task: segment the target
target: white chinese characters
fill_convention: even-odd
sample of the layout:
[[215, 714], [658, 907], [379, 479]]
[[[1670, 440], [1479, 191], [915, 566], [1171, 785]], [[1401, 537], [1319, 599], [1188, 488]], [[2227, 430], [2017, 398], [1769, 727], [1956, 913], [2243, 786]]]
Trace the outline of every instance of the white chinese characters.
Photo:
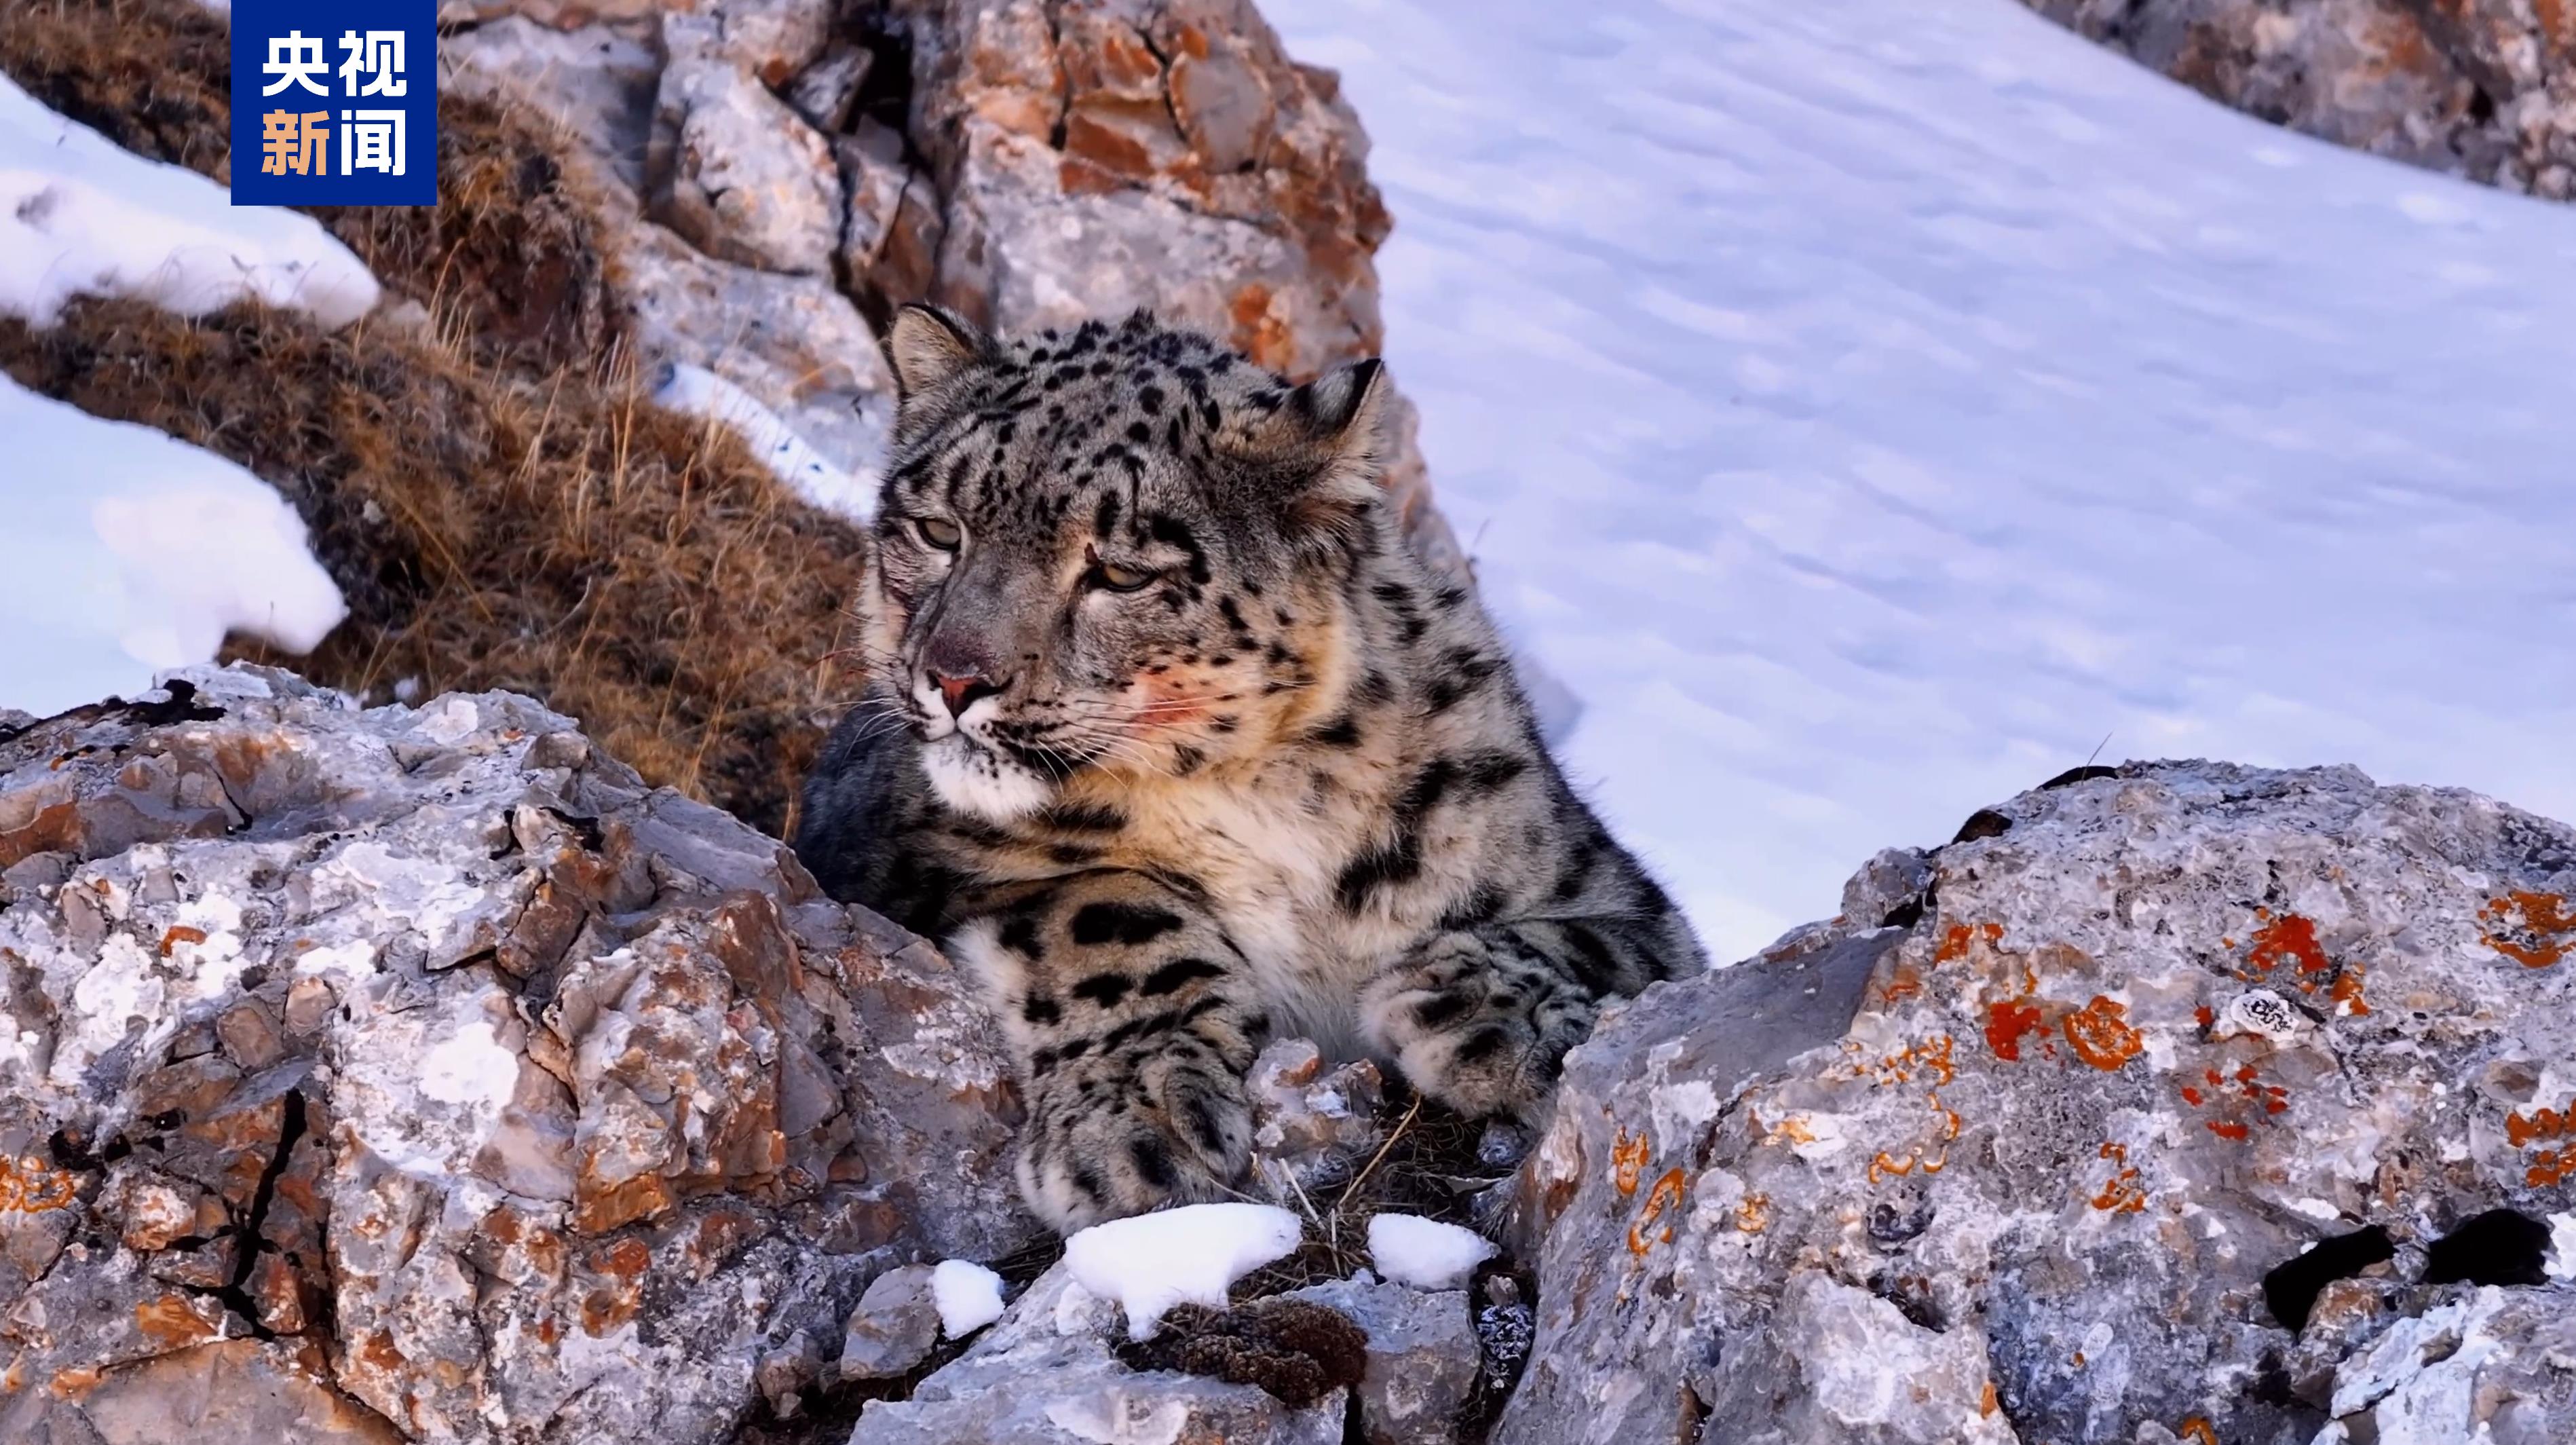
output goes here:
[[407, 95], [407, 82], [404, 76], [404, 34], [399, 31], [371, 30], [363, 33], [350, 29], [338, 41], [347, 58], [338, 70], [342, 84], [351, 99], [379, 96], [398, 98]]
[[343, 111], [341, 131], [341, 174], [349, 175], [359, 171], [375, 171], [394, 176], [405, 174], [405, 113], [398, 109], [362, 109]]
[[284, 37], [271, 37], [268, 47], [269, 58], [263, 67], [263, 74], [279, 77], [263, 89], [262, 96], [275, 96], [293, 86], [300, 86], [318, 96], [329, 97], [332, 93], [326, 84], [317, 82], [316, 77], [328, 77], [329, 69], [322, 38], [305, 36], [300, 30], [290, 30]]

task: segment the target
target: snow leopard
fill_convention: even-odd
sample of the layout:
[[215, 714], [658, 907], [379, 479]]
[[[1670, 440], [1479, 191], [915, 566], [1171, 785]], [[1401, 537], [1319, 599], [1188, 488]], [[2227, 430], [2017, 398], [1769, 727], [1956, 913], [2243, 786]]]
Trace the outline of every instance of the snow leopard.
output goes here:
[[1294, 1035], [1391, 1062], [1415, 1090], [1470, 1117], [1540, 1122], [1561, 1064], [1606, 1003], [1707, 965], [1700, 942], [1666, 893], [1569, 785], [1545, 747], [1496, 629], [1468, 584], [1434, 572], [1406, 540], [1385, 496], [1387, 380], [1378, 360], [1357, 360], [1295, 385], [1207, 337], [1144, 312], [1001, 339], [935, 306], [900, 310], [887, 335], [898, 405], [856, 618], [866, 691], [832, 731], [804, 787], [794, 849], [823, 887], [941, 941], [999, 1016], [1026, 1106], [1015, 1170], [1028, 1204], [1059, 1231], [1224, 1193], [1247, 1166], [1252, 1130], [1244, 1078], [1267, 1039]]

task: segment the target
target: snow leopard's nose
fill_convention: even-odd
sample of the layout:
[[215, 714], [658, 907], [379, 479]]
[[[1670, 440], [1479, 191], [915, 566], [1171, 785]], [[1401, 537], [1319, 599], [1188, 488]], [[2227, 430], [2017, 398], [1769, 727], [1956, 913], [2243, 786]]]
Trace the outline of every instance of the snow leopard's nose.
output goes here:
[[977, 700], [1000, 693], [1007, 684], [1007, 680], [997, 682], [978, 673], [963, 676], [949, 675], [934, 671], [929, 674], [929, 679], [938, 691], [952, 717], [960, 717]]

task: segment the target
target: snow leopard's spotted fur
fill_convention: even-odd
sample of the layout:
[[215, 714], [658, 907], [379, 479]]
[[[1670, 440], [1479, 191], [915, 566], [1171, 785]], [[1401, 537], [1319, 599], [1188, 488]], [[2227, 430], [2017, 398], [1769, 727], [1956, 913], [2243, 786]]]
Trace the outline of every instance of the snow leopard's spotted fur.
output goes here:
[[797, 849], [828, 889], [938, 937], [982, 980], [1015, 1048], [1029, 1106], [1019, 1177], [1032, 1206], [1061, 1229], [1215, 1193], [1245, 1166], [1250, 1130], [1242, 1077], [1267, 1036], [1289, 1030], [1391, 1057], [1416, 1087], [1472, 1116], [1543, 1111], [1560, 1064], [1607, 1000], [1704, 965], [1702, 949], [1663, 892], [1569, 789], [1542, 746], [1493, 628], [1470, 592], [1425, 570], [1379, 499], [1380, 368], [1359, 362], [1299, 388], [1146, 315], [1001, 343], [947, 314], [916, 307], [900, 314], [891, 341], [903, 395], [862, 613], [874, 687], [837, 729], [807, 786]]

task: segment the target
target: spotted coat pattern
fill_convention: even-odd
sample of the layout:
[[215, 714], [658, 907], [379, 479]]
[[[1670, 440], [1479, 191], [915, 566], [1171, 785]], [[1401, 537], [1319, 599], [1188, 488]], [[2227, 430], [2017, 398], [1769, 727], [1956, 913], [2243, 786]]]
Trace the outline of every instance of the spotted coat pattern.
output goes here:
[[807, 786], [796, 848], [825, 887], [937, 937], [980, 978], [1012, 1041], [1029, 1105], [1019, 1179], [1034, 1208], [1061, 1229], [1218, 1193], [1246, 1164], [1250, 1127], [1242, 1079], [1264, 1039], [1287, 1030], [1391, 1059], [1416, 1088], [1474, 1117], [1543, 1113], [1561, 1060], [1607, 1002], [1706, 961], [1668, 897], [1569, 788], [1543, 747], [1493, 627], [1471, 592], [1426, 570], [1380, 501], [1379, 366], [1364, 361], [1295, 387], [1204, 338], [1139, 315], [1001, 342], [929, 307], [900, 313], [890, 342], [904, 395], [861, 607], [870, 690], [836, 730]]

